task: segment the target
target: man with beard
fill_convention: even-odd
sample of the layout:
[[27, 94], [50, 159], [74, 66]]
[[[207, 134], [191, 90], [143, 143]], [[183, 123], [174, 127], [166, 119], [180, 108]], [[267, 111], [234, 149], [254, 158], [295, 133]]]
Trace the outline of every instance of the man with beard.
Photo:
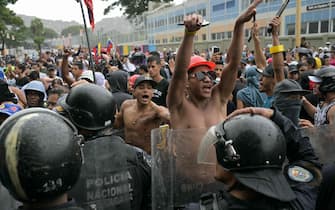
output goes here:
[[141, 76], [136, 79], [134, 86], [134, 90], [133, 95], [135, 99], [128, 100], [124, 101], [119, 112], [116, 115], [116, 119], [114, 124], [114, 128], [120, 128], [124, 127], [125, 131], [125, 139], [126, 143], [136, 146], [144, 150], [149, 154], [151, 153], [151, 148], [150, 133], [153, 128], [158, 128], [161, 123], [169, 121], [170, 115], [167, 108], [158, 105], [151, 101], [153, 94], [153, 89], [157, 83], [149, 77]]
[[[234, 34], [227, 56], [219, 84], [214, 85], [212, 73], [214, 73], [215, 63], [206, 61], [205, 59], [199, 56], [192, 56], [192, 48], [196, 32], [200, 29], [203, 20], [201, 16], [195, 14], [184, 17], [185, 32], [183, 40], [179, 48], [176, 58], [175, 72], [171, 80], [167, 99], [169, 110], [171, 114], [171, 125], [173, 129], [194, 128], [207, 128], [223, 120], [227, 114], [227, 104], [232, 93], [237, 75], [238, 69], [242, 54], [244, 41], [244, 24], [249, 21], [256, 13], [256, 6], [262, 1], [255, 1], [236, 19], [233, 34]], [[185, 88], [187, 93], [185, 94]]]

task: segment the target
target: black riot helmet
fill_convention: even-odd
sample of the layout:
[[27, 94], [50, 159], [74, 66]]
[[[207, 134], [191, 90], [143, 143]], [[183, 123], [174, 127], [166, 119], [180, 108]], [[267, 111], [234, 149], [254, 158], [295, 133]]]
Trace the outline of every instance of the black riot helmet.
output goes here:
[[68, 114], [72, 122], [79, 128], [93, 131], [97, 131], [106, 128], [114, 123], [114, 116], [116, 108], [116, 104], [114, 99], [111, 93], [106, 89], [97, 85], [93, 84], [85, 84], [73, 87], [67, 96], [59, 103]]
[[15, 199], [27, 203], [31, 203], [55, 198], [70, 190], [75, 184], [79, 178], [82, 162], [81, 143], [83, 140], [82, 136], [78, 135], [75, 127], [69, 120], [50, 110], [41, 108], [30, 108], [16, 113], [7, 119], [0, 127], [0, 178], [3, 185], [5, 186]]
[[223, 140], [219, 142], [215, 145], [217, 153], [217, 159], [220, 165], [227, 169], [232, 170], [254, 169], [261, 168], [281, 168], [285, 158], [286, 152], [286, 145], [284, 136], [278, 126], [270, 120], [264, 117], [257, 115], [252, 115], [254, 116], [248, 114], [237, 116], [217, 126], [216, 135]]
[[282, 170], [282, 166], [286, 156], [286, 141], [279, 127], [272, 121], [262, 116], [258, 115], [242, 114], [229, 119], [210, 128], [203, 139], [199, 151], [205, 154], [208, 149], [202, 149], [208, 147], [207, 145], [214, 145], [216, 150], [217, 163], [222, 166], [225, 170], [230, 171], [240, 183], [255, 191], [272, 198], [283, 201], [289, 201], [294, 200], [295, 196], [284, 176]]

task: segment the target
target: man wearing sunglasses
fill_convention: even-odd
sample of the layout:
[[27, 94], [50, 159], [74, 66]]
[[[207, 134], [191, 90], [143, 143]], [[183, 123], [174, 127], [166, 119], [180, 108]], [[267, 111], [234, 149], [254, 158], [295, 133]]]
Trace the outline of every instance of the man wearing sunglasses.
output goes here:
[[199, 56], [192, 56], [194, 40], [195, 35], [200, 28], [203, 20], [202, 16], [195, 14], [184, 17], [185, 32], [183, 40], [179, 48], [176, 58], [175, 72], [170, 83], [167, 100], [169, 109], [171, 116], [171, 126], [173, 129], [196, 128], [207, 128], [222, 121], [227, 115], [227, 104], [233, 90], [243, 49], [244, 39], [244, 24], [249, 21], [256, 13], [256, 6], [262, 1], [256, 0], [236, 19], [233, 33], [234, 35], [227, 53], [227, 57], [225, 63], [219, 83], [214, 85], [215, 75], [215, 63], [206, 61], [205, 59]]

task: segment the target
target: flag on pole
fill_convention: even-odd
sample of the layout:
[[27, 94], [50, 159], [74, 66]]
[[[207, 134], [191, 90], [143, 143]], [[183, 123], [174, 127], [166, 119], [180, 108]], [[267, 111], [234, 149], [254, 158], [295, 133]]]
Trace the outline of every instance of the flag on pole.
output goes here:
[[95, 26], [94, 19], [93, 7], [93, 3], [92, 0], [84, 0], [85, 4], [87, 7], [87, 9], [89, 17], [90, 24], [92, 28], [92, 32], [93, 31]]
[[110, 40], [108, 40], [107, 43], [106, 48], [107, 46], [107, 53], [109, 54], [111, 50], [112, 48], [113, 50], [113, 42]]

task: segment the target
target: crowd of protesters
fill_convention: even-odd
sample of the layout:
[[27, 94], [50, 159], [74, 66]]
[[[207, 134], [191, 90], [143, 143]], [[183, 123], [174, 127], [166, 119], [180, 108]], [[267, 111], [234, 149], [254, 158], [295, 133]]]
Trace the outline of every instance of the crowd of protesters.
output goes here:
[[[150, 155], [151, 151], [150, 131], [164, 124], [169, 124], [173, 129], [208, 128], [224, 120], [231, 113], [248, 108], [253, 112], [266, 113], [262, 108], [270, 108], [278, 110], [292, 122], [296, 128], [312, 128], [328, 124], [333, 125], [335, 121], [335, 43], [326, 42], [325, 46], [313, 47], [303, 38], [301, 45], [291, 49], [280, 44], [279, 36], [280, 18], [276, 17], [272, 19], [272, 45], [266, 46], [260, 42], [257, 23], [253, 24], [252, 33], [253, 47], [247, 47], [244, 43], [244, 23], [251, 19], [255, 8], [251, 7], [237, 18], [231, 45], [227, 50], [215, 47], [201, 51], [192, 49], [194, 36], [200, 28], [199, 24], [203, 17], [196, 15], [185, 17], [185, 35], [178, 52], [168, 51], [143, 52], [138, 46], [128, 55], [121, 55], [114, 50], [101, 52], [93, 56], [94, 65], [90, 64], [90, 56], [86, 48], [73, 49], [67, 48], [53, 52], [41, 53], [37, 60], [26, 56], [21, 63], [15, 56], [2, 56], [0, 62], [0, 123], [5, 122], [7, 118], [22, 110], [38, 107], [60, 112], [64, 109], [60, 101], [67, 97], [75, 87], [92, 83], [112, 93], [115, 103], [112, 126], [121, 130], [120, 135], [126, 143], [142, 149]], [[335, 179], [329, 175], [334, 174], [335, 168], [334, 164], [326, 164], [321, 173], [325, 176], [320, 185], [320, 192], [318, 200], [312, 196], [308, 204], [319, 209], [332, 209], [335, 193], [334, 185]], [[311, 159], [312, 168], [321, 168], [319, 163]], [[271, 117], [276, 115], [271, 112]]]

